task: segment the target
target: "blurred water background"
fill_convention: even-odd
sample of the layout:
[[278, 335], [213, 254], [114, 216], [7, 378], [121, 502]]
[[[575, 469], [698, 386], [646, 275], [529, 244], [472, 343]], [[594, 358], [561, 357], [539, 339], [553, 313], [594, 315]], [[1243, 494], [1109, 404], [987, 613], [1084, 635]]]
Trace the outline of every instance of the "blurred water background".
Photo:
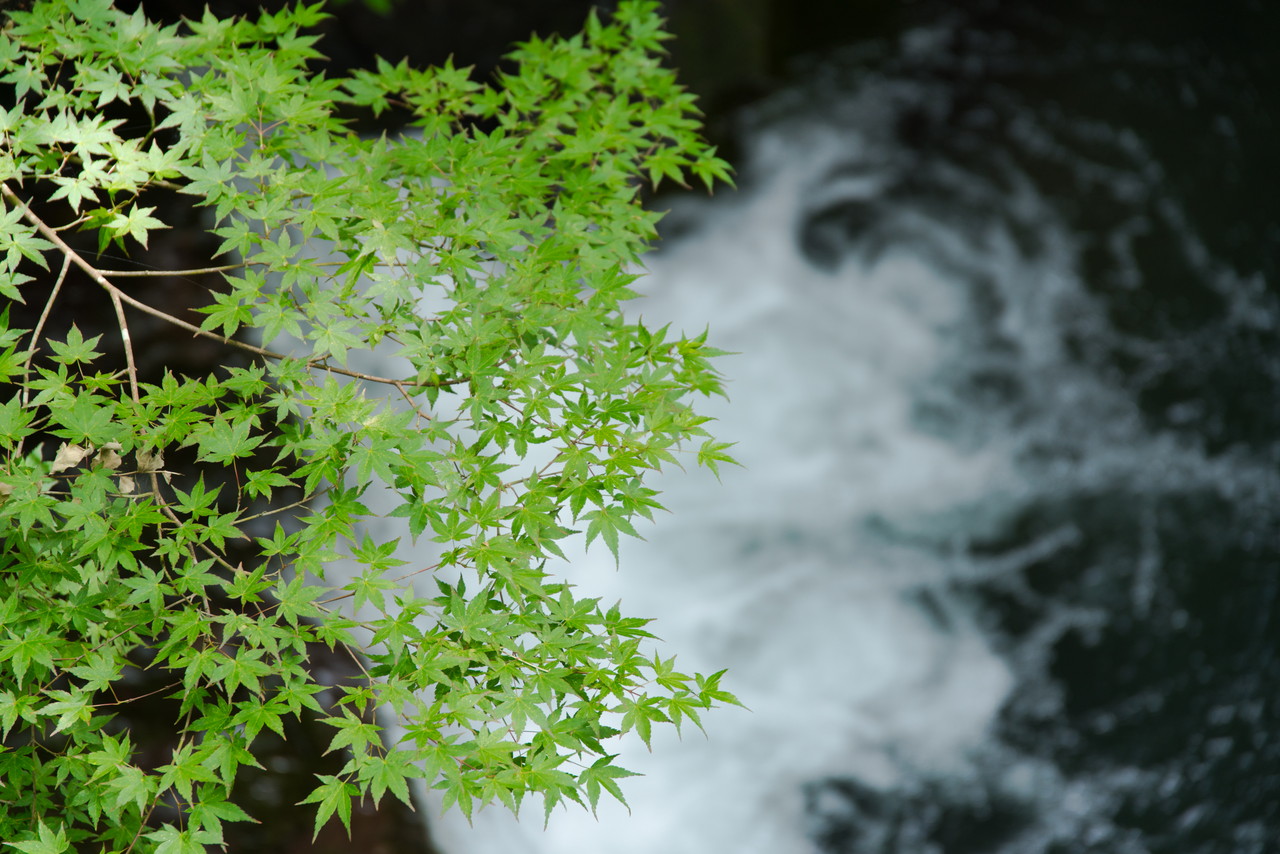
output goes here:
[[583, 587], [649, 616], [687, 668], [730, 669], [730, 684], [751, 710], [710, 715], [709, 735], [625, 747], [623, 763], [648, 775], [628, 786], [631, 808], [513, 822], [504, 814], [438, 823], [435, 836], [445, 852], [927, 853], [975, 852], [1259, 852], [1280, 850], [1280, 638], [1277, 281], [1280, 235], [1272, 154], [1277, 127], [1275, 13], [1259, 4], [1052, 4], [973, 2], [881, 5], [865, 37], [833, 45], [820, 17], [798, 12], [818, 48], [793, 62], [788, 84], [716, 119], [741, 168], [740, 191], [654, 201], [673, 208], [636, 313], [695, 332], [710, 322], [716, 344], [741, 354], [725, 361], [732, 402], [711, 407], [747, 467], [714, 478], [676, 473], [663, 482], [673, 513], [625, 550], [620, 574], [603, 560], [585, 559], [568, 571]]

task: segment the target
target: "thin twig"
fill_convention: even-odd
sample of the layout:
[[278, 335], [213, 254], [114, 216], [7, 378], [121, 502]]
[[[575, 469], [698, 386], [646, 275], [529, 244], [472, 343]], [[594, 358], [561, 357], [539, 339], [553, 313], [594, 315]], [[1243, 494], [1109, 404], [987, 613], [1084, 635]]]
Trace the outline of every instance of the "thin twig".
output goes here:
[[251, 515], [242, 517], [238, 520], [238, 524], [243, 524], [251, 521], [286, 512], [295, 509], [306, 506], [315, 496], [307, 496], [307, 497], [293, 503]]
[[175, 270], [136, 270], [132, 271], [118, 270], [98, 270], [102, 275], [114, 278], [135, 277], [157, 277], [172, 276], [181, 277], [210, 274], [235, 270], [251, 266], [250, 261], [234, 264], [202, 268]]
[[[393, 583], [403, 581], [424, 573], [433, 572], [440, 568], [442, 564], [439, 563], [427, 566], [403, 574], [392, 579]], [[316, 604], [320, 606], [324, 606], [340, 601], [352, 598], [356, 595], [355, 591], [348, 591], [317, 602]]]
[[[65, 280], [70, 264], [69, 256], [64, 256], [63, 266], [42, 311], [32, 335], [31, 342], [31, 348], [24, 362], [22, 372], [25, 378], [29, 370], [41, 335], [55, 301]], [[29, 404], [29, 385], [24, 380], [22, 394], [22, 400], [24, 408]]]
[[[198, 335], [269, 359], [278, 360], [289, 358], [287, 354], [279, 353], [206, 330], [153, 307], [134, 298], [107, 280], [104, 274], [78, 254], [51, 228], [45, 223], [5, 183], [0, 183], [0, 192], [22, 207], [23, 217], [37, 228], [40, 233], [52, 242], [96, 283], [118, 299], [145, 313]], [[391, 385], [402, 383], [407, 386], [424, 387], [444, 387], [470, 382], [470, 377], [431, 381], [408, 381], [368, 374], [327, 364], [321, 359], [312, 358], [306, 361], [307, 366], [365, 381]]]
[[418, 417], [428, 421], [433, 421], [432, 417], [417, 406], [413, 399], [412, 395], [406, 390], [406, 384], [402, 381], [398, 381], [394, 383], [395, 388], [399, 391], [409, 405], [414, 411]]
[[122, 699], [117, 698], [109, 702], [102, 702], [94, 704], [94, 709], [128, 704], [172, 689], [182, 685], [182, 681], [179, 680], [144, 694], [139, 695]]
[[125, 353], [129, 385], [132, 398], [135, 404], [140, 404], [140, 397], [138, 383], [138, 375], [130, 333], [118, 292], [112, 290], [110, 293], [118, 324]]

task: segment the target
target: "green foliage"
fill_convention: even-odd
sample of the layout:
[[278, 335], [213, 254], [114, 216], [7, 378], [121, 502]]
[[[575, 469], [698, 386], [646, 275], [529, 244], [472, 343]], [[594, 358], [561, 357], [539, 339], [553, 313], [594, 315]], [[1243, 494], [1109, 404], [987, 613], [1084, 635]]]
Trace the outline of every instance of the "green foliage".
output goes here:
[[[696, 109], [659, 60], [664, 33], [651, 0], [625, 0], [608, 22], [591, 16], [580, 36], [527, 42], [512, 54], [513, 70], [486, 84], [453, 67], [423, 70], [385, 64], [342, 81], [315, 72], [319, 3], [247, 20], [203, 19], [165, 28], [113, 9], [107, 0], [58, 0], [13, 13], [0, 39], [0, 79], [16, 100], [0, 113], [0, 293], [44, 307], [34, 328], [12, 328], [7, 308], [0, 319], [0, 535], [0, 837], [14, 851], [200, 851], [223, 840], [222, 823], [249, 818], [230, 798], [238, 769], [255, 763], [255, 738], [308, 710], [325, 713], [346, 767], [316, 781], [317, 829], [333, 815], [348, 823], [354, 797], [409, 799], [408, 780], [421, 779], [466, 813], [493, 801], [517, 810], [529, 794], [545, 806], [623, 796], [610, 745], [621, 733], [692, 720], [717, 703], [734, 702], [715, 676], [683, 675], [649, 649], [646, 622], [582, 597], [546, 568], [575, 533], [617, 549], [661, 504], [644, 477], [686, 454], [711, 467], [730, 459], [688, 401], [721, 390], [704, 337], [681, 338], [624, 317], [635, 265], [659, 218], [638, 204], [642, 180], [727, 179], [726, 166], [697, 137]], [[126, 283], [147, 270], [104, 270], [68, 236], [95, 234], [99, 251], [136, 252], [164, 224], [152, 200], [176, 189], [207, 206], [224, 265], [198, 327], [137, 298]], [[127, 324], [139, 311], [252, 354], [251, 364], [144, 382], [136, 367]], [[117, 690], [138, 666], [163, 675], [177, 704], [176, 749], [154, 768], [142, 762], [134, 734], [119, 725]], [[44, 329], [74, 267], [110, 297], [122, 344], [77, 328], [56, 341]], [[367, 490], [389, 488], [415, 537], [437, 544], [433, 567], [401, 567], [392, 544], [361, 533]], [[314, 648], [358, 642], [372, 682], [325, 686], [308, 666]], [[411, 111], [419, 135], [362, 140], [339, 116], [391, 106]], [[373, 376], [350, 367], [374, 347], [406, 366], [395, 376]], [[325, 566], [344, 556], [363, 570], [340, 590], [324, 589]], [[165, 469], [181, 453], [229, 475], [225, 483]], [[369, 714], [375, 705], [399, 717], [406, 737], [389, 745]], [[410, 578], [432, 574], [433, 594], [415, 596]], [[296, 342], [287, 354], [246, 342], [286, 340]], [[306, 250], [320, 238], [333, 243], [328, 261]], [[126, 357], [122, 371], [102, 367], [117, 347]], [[348, 603], [368, 618], [342, 616]]]

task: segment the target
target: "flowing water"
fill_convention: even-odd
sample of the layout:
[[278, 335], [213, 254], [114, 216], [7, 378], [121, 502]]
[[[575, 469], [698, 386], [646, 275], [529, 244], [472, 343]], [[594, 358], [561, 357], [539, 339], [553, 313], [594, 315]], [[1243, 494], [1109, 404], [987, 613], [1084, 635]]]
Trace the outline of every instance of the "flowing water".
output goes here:
[[[707, 406], [746, 467], [711, 475], [675, 472], [661, 481], [671, 513], [624, 548], [621, 572], [596, 553], [565, 570], [580, 587], [649, 617], [686, 670], [730, 669], [728, 684], [748, 707], [707, 714], [708, 738], [695, 731], [622, 745], [631, 813], [617, 805], [514, 820], [498, 810], [434, 820], [434, 838], [446, 854], [805, 854], [1005, 852], [1259, 852], [1280, 850], [1280, 536], [1277, 238], [1266, 201], [1249, 210], [1196, 206], [1215, 194], [1169, 165], [1188, 154], [1163, 142], [1162, 111], [1181, 117], [1226, 155], [1212, 167], [1224, 198], [1249, 181], [1249, 91], [1233, 84], [1230, 65], [1199, 66], [1177, 51], [1075, 38], [1050, 57], [1005, 32], [975, 33], [946, 18], [814, 66], [806, 83], [744, 114], [741, 191], [675, 203], [663, 249], [652, 256], [637, 314], [696, 333], [708, 322], [731, 380], [731, 401]], [[1086, 71], [1113, 100], [1078, 110], [1053, 86]]]

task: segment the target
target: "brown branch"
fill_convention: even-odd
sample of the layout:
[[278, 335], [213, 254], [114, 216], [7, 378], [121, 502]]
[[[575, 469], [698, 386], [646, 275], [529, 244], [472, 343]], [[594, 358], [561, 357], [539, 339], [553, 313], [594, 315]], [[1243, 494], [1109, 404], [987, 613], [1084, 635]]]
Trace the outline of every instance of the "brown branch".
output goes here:
[[180, 277], [210, 274], [240, 269], [250, 266], [249, 262], [201, 268], [176, 270], [137, 270], [133, 271], [117, 270], [98, 270], [102, 275], [114, 278], [133, 277], [156, 277], [173, 276]]
[[[290, 356], [209, 331], [153, 307], [134, 298], [107, 280], [103, 273], [87, 261], [73, 249], [4, 183], [0, 182], [0, 192], [22, 208], [24, 218], [95, 282], [112, 296], [149, 315], [203, 337], [273, 360], [282, 360]], [[470, 377], [431, 381], [408, 381], [368, 374], [327, 364], [321, 359], [312, 358], [305, 361], [307, 366], [365, 381], [395, 386], [399, 384], [414, 387], [444, 387], [470, 382]]]
[[238, 524], [242, 524], [262, 518], [280, 514], [295, 509], [307, 506], [316, 496], [310, 495], [302, 499], [289, 504], [251, 515], [242, 517], [238, 519]]
[[130, 332], [118, 292], [112, 291], [110, 293], [119, 328], [126, 359], [127, 371], [131, 396], [135, 404], [140, 404], [140, 397], [138, 383], [138, 375]]
[[[70, 258], [65, 256], [62, 268], [51, 292], [47, 299], [31, 338], [31, 348], [24, 362], [22, 371], [25, 376], [29, 370], [42, 332], [50, 314], [54, 303], [64, 283], [70, 264]], [[28, 393], [29, 389], [24, 381], [23, 392], [23, 406], [27, 405], [29, 398]]]
[[414, 411], [417, 416], [427, 421], [433, 421], [432, 417], [416, 405], [406, 388], [406, 384], [402, 381], [398, 381], [393, 384], [408, 404]]

